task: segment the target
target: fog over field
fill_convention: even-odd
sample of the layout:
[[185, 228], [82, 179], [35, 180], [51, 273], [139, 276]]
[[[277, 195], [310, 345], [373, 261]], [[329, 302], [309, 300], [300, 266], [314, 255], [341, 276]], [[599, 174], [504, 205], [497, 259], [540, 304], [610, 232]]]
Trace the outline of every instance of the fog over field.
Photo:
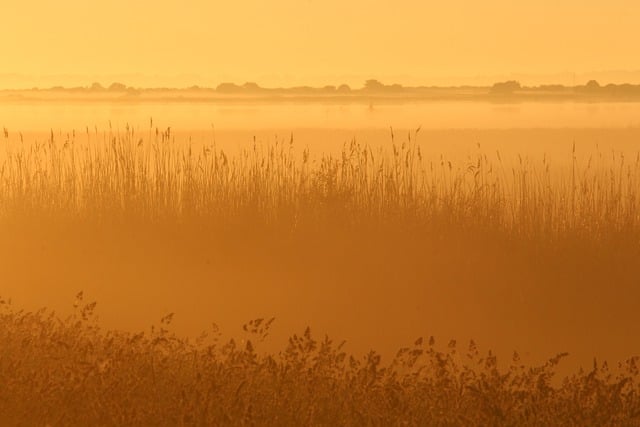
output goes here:
[[638, 54], [640, 5], [623, 0], [520, 3], [493, 0], [466, 2], [291, 0], [221, 2], [30, 0], [2, 6], [0, 98], [0, 426], [109, 426], [321, 426], [631, 426], [640, 424], [640, 61]]
[[[619, 294], [635, 295], [635, 235], [624, 235], [624, 249], [619, 249], [617, 228], [606, 237], [581, 233], [618, 221], [614, 209], [594, 203], [620, 203], [635, 234], [635, 182], [639, 131], [634, 124], [636, 103], [575, 103], [397, 102], [368, 105], [364, 103], [180, 103], [126, 104], [55, 101], [3, 106], [7, 117], [24, 128], [7, 130], [3, 144], [5, 197], [22, 207], [5, 211], [5, 220], [12, 225], [2, 240], [13, 299], [33, 308], [48, 305], [64, 312], [74, 294], [81, 290], [100, 302], [99, 314], [108, 327], [140, 330], [166, 312], [176, 312], [175, 328], [188, 335], [198, 334], [212, 320], [232, 330], [254, 314], [278, 318], [273, 330], [283, 336], [308, 324], [346, 340], [355, 352], [374, 347], [389, 357], [402, 344], [426, 333], [448, 338], [474, 338], [507, 355], [514, 349], [542, 361], [559, 349], [571, 352], [570, 367], [590, 364], [593, 356], [619, 359], [628, 356], [639, 324], [630, 298], [617, 299]], [[299, 204], [316, 192], [328, 198], [315, 209], [356, 203], [325, 225], [331, 229], [317, 235], [323, 220], [306, 231], [297, 225], [309, 208]], [[377, 209], [361, 200], [372, 196], [352, 174], [364, 174], [365, 184], [387, 192], [395, 162], [416, 188], [397, 187], [398, 197], [416, 200], [408, 205], [382, 194]], [[258, 203], [256, 217], [219, 219], [211, 204]], [[218, 185], [229, 186], [224, 199], [215, 199], [210, 174], [217, 175], [216, 155], [235, 166]], [[132, 201], [114, 205], [116, 217], [100, 213], [106, 203], [96, 191], [131, 192]], [[531, 214], [540, 232], [525, 231], [515, 211], [503, 212], [512, 199]], [[437, 237], [422, 228], [431, 228], [425, 209], [436, 209], [451, 231]], [[192, 186], [208, 201], [189, 219], [184, 185]], [[280, 217], [280, 193], [301, 212], [294, 221]], [[383, 214], [389, 202], [401, 210], [375, 227], [368, 216]], [[584, 212], [569, 204], [566, 193], [583, 202]], [[550, 236], [554, 227], [578, 229]], [[35, 253], [42, 268], [29, 269]], [[49, 128], [50, 116], [59, 120], [59, 128]], [[474, 212], [475, 202], [493, 211]], [[422, 225], [401, 219], [404, 211]], [[89, 213], [87, 203], [97, 203], [95, 213]], [[264, 207], [253, 198], [273, 200]], [[229, 193], [237, 181], [242, 193]], [[351, 224], [345, 231], [333, 220]], [[43, 208], [52, 213], [39, 220]], [[311, 185], [303, 196], [300, 185]], [[611, 274], [624, 276], [612, 283]], [[563, 216], [574, 217], [568, 226]]]

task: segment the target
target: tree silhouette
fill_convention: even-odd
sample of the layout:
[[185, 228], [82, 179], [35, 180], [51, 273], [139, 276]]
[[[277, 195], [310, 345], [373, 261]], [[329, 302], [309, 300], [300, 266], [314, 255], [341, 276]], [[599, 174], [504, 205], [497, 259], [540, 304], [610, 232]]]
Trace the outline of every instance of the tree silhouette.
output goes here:
[[508, 81], [495, 83], [492, 87], [491, 90], [492, 93], [510, 94], [522, 88], [521, 84], [518, 81], [512, 80]]
[[386, 86], [379, 81], [375, 79], [370, 79], [365, 81], [364, 88], [367, 90], [372, 91], [376, 91], [383, 90]]
[[601, 89], [601, 85], [595, 80], [589, 80], [585, 86], [585, 87], [587, 91], [596, 91], [600, 89]]
[[109, 86], [108, 90], [111, 91], [121, 92], [126, 91], [127, 88], [126, 85], [122, 84], [123, 83], [114, 82]]
[[241, 87], [233, 83], [225, 82], [227, 83], [222, 83], [217, 86], [216, 91], [220, 93], [237, 93], [242, 91]]

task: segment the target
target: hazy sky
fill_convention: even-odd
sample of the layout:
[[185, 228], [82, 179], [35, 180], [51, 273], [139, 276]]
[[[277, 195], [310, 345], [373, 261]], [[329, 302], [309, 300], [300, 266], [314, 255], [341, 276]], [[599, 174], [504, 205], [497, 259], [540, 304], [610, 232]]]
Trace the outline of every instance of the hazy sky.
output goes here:
[[640, 34], [640, 3], [636, 0], [548, 0], [526, 1], [500, 0], [457, 0], [439, 1], [415, 0], [168, 0], [20, 0], [1, 4], [0, 47], [3, 74], [14, 73], [33, 77], [52, 76], [60, 80], [100, 76], [123, 76], [156, 84], [164, 79], [169, 84], [214, 84], [224, 81], [256, 81], [264, 85], [323, 84], [345, 82], [358, 85], [367, 77], [410, 84], [459, 83], [462, 77], [507, 75], [514, 73], [567, 77], [572, 74], [608, 70], [640, 70], [640, 56], [637, 51]]

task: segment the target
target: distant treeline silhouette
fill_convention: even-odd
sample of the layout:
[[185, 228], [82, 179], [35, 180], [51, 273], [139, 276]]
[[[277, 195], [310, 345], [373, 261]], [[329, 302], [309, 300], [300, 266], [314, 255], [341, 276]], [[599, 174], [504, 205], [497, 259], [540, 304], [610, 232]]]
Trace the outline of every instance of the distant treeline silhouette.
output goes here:
[[532, 87], [524, 87], [517, 81], [512, 80], [508, 81], [495, 83], [491, 88], [491, 93], [496, 94], [510, 94], [538, 92], [539, 93], [566, 93], [595, 95], [614, 96], [640, 96], [640, 85], [635, 85], [627, 83], [623, 84], [608, 84], [603, 86], [595, 80], [591, 80], [584, 85], [571, 86], [567, 86], [555, 84], [549, 85], [543, 85]]
[[627, 83], [602, 85], [593, 79], [584, 85], [568, 86], [557, 84], [550, 84], [535, 86], [525, 86], [515, 80], [497, 82], [491, 86], [453, 86], [449, 87], [429, 86], [404, 86], [398, 83], [387, 84], [375, 79], [370, 79], [365, 81], [361, 88], [353, 88], [346, 84], [334, 85], [326, 85], [321, 87], [303, 86], [267, 88], [261, 86], [254, 82], [247, 82], [243, 84], [238, 84], [231, 82], [224, 82], [215, 87], [194, 86], [183, 88], [173, 88], [165, 87], [147, 88], [133, 87], [119, 82], [115, 82], [107, 86], [95, 82], [89, 86], [66, 88], [61, 86], [57, 86], [46, 89], [33, 88], [33, 90], [74, 92], [79, 93], [121, 93], [129, 95], [138, 95], [144, 92], [174, 91], [207, 93], [225, 95], [250, 95], [259, 96], [282, 95], [318, 96], [335, 95], [357, 96], [368, 95], [410, 95], [431, 94], [445, 95], [449, 92], [462, 91], [470, 95], [509, 96], [530, 96], [559, 95], [567, 96], [640, 97], [640, 84], [636, 85]]

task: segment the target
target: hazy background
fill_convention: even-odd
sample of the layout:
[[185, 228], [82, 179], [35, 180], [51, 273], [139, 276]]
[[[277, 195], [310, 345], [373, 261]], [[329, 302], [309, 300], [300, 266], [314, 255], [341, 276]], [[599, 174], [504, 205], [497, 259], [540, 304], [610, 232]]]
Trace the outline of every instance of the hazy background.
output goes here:
[[506, 0], [427, 2], [416, 0], [382, 1], [354, 0], [347, 2], [335, 0], [240, 0], [232, 2], [201, 0], [179, 1], [117, 0], [88, 3], [80, 0], [27, 0], [20, 2], [4, 2], [0, 9], [4, 21], [0, 29], [0, 48], [3, 64], [0, 86], [87, 85], [93, 80], [124, 80], [127, 84], [143, 86], [215, 85], [223, 81], [256, 81], [263, 85], [316, 85], [344, 83], [361, 85], [365, 77], [411, 85], [488, 84], [508, 76], [517, 76], [525, 84], [551, 83], [580, 84], [594, 77], [606, 82], [640, 82], [640, 57], [633, 54], [637, 46], [640, 3], [628, 0], [612, 0], [608, 2], [568, 0], [562, 1], [513, 2]]

